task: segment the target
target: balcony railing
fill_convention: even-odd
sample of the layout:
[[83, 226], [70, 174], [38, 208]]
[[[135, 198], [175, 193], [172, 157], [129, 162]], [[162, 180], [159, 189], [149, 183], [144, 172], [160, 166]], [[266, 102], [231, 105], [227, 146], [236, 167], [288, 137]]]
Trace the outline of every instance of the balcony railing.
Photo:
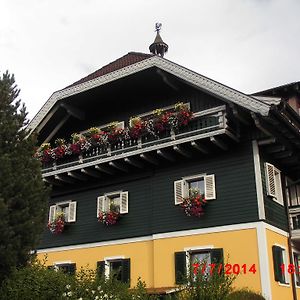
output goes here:
[[120, 158], [124, 158], [135, 155], [163, 148], [197, 140], [228, 132], [228, 127], [226, 115], [226, 106], [219, 106], [217, 107], [194, 113], [192, 119], [188, 125], [179, 129], [175, 132], [171, 130], [166, 131], [158, 136], [145, 136], [138, 139], [130, 139], [118, 142], [116, 144], [107, 146], [96, 146], [90, 149], [81, 155], [75, 156], [77, 155], [70, 156], [44, 166], [42, 172], [44, 177], [54, 175], [59, 173], [63, 170], [71, 171], [77, 169], [107, 162]]

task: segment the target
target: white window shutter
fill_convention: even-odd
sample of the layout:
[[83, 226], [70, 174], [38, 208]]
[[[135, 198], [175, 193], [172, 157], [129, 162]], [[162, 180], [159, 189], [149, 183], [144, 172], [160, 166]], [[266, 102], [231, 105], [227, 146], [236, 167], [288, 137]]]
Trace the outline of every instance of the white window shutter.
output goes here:
[[187, 192], [187, 185], [185, 180], [179, 180], [174, 182], [174, 193], [175, 205], [177, 205], [183, 202], [183, 198], [186, 196]]
[[205, 197], [206, 200], [211, 200], [216, 199], [215, 179], [215, 175], [213, 174], [211, 175], [207, 175], [204, 177], [204, 181]]
[[273, 164], [265, 163], [266, 176], [266, 180], [267, 194], [268, 195], [272, 197], [276, 197], [276, 189], [275, 176], [275, 172]]
[[120, 197], [120, 213], [123, 214], [128, 213], [128, 191], [124, 192], [121, 192]]
[[97, 199], [97, 217], [99, 217], [99, 213], [102, 212], [106, 211], [105, 207], [106, 197], [104, 196], [99, 196]]
[[52, 205], [51, 207], [50, 205], [49, 212], [49, 222], [53, 222], [55, 219], [56, 209], [56, 205]]
[[75, 201], [73, 201], [69, 203], [69, 207], [68, 222], [75, 222], [76, 220], [76, 212], [77, 202]]

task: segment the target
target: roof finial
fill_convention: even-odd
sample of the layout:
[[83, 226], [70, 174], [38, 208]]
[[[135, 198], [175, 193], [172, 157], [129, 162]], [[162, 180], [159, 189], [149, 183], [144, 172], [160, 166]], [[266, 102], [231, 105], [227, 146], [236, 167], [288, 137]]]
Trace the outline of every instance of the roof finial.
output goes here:
[[160, 55], [162, 58], [164, 55], [168, 50], [168, 45], [165, 43], [163, 41], [160, 35], [160, 32], [162, 25], [161, 23], [156, 23], [155, 26], [155, 31], [157, 32], [156, 37], [154, 41], [149, 47], [150, 52], [156, 55]]

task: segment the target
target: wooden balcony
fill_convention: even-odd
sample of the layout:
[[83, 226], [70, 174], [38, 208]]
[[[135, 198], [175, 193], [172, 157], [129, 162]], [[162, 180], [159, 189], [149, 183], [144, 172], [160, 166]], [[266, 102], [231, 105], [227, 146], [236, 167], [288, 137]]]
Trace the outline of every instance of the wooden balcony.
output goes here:
[[129, 172], [129, 168], [142, 168], [146, 165], [159, 165], [161, 160], [173, 162], [179, 157], [188, 158], [197, 153], [208, 154], [213, 147], [222, 150], [228, 150], [228, 144], [232, 141], [237, 142], [238, 138], [235, 134], [234, 129], [229, 127], [225, 105], [194, 113], [193, 118], [187, 126], [180, 129], [176, 132], [168, 130], [158, 137], [152, 136], [146, 136], [139, 139], [131, 139], [116, 143], [115, 145], [106, 147], [102, 146], [96, 146], [90, 149], [82, 155], [69, 157], [43, 167], [42, 172], [44, 180], [50, 183], [59, 185], [66, 183], [75, 183], [79, 180], [86, 180], [90, 177], [99, 177], [104, 174], [112, 175], [116, 172]]

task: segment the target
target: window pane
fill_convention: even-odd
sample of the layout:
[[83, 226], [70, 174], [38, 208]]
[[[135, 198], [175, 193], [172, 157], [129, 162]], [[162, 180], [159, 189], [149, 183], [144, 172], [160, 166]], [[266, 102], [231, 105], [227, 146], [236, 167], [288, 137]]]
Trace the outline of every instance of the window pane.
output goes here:
[[[196, 253], [192, 253], [190, 257], [190, 258], [192, 269], [193, 271], [194, 264], [198, 264], [203, 265], [199, 267], [199, 271], [203, 274], [208, 276], [210, 271], [208, 265], [211, 264], [211, 254], [208, 252], [198, 252]], [[202, 268], [204, 264], [206, 264], [206, 268], [205, 272], [202, 273]]]
[[202, 178], [200, 179], [196, 179], [198, 180], [188, 182], [189, 186], [189, 189], [196, 189], [202, 194], [204, 194], [204, 179]]
[[109, 206], [110, 210], [118, 212], [120, 211], [120, 195], [117, 196], [108, 198], [110, 199], [109, 200]]
[[121, 280], [121, 275], [122, 261], [120, 260], [116, 260], [118, 261], [111, 261], [110, 264], [110, 277], [111, 275], [114, 279]]

